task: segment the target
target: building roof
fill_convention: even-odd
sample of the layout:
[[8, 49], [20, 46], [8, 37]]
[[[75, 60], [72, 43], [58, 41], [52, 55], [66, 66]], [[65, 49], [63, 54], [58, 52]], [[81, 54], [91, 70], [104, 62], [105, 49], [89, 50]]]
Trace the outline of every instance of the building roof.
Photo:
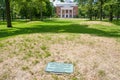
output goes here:
[[73, 6], [77, 6], [77, 3], [72, 1], [73, 0], [67, 0], [64, 2], [60, 2], [60, 0], [57, 0], [53, 2], [54, 6], [61, 6], [65, 7], [68, 6], [66, 7]]

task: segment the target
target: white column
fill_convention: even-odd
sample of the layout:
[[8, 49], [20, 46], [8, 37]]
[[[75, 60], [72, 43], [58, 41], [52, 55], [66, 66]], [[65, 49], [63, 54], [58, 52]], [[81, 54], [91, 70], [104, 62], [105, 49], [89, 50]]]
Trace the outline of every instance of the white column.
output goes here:
[[69, 17], [69, 8], [68, 10], [68, 19]]
[[65, 16], [65, 8], [64, 11], [64, 16], [63, 19]]
[[73, 17], [73, 8], [72, 10], [72, 19]]
[[68, 11], [68, 18], [70, 18], [70, 8]]
[[66, 17], [66, 8], [65, 10], [65, 19]]

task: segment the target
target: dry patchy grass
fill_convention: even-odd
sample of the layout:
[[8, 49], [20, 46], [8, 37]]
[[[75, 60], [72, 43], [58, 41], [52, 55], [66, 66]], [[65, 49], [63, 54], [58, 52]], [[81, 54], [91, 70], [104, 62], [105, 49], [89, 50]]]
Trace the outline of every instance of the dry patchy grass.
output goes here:
[[[0, 80], [49, 80], [98, 80], [120, 80], [120, 43], [118, 43], [115, 39], [102, 37], [93, 36], [85, 34], [68, 34], [62, 33], [64, 34], [38, 34], [20, 35], [16, 37], [8, 39], [5, 40], [0, 42]], [[57, 75], [45, 72], [45, 68], [48, 62], [53, 62], [51, 61], [60, 62], [70, 63], [74, 64], [74, 73], [70, 74]]]
[[80, 24], [92, 25], [98, 25], [107, 26], [111, 27], [115, 25], [109, 22], [105, 22], [97, 21], [86, 21], [88, 22], [83, 22]]

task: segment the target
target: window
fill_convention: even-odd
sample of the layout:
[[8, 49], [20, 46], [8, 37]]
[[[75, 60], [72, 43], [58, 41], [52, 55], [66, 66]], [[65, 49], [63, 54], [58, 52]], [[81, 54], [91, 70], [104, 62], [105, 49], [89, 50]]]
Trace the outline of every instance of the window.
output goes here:
[[61, 12], [59, 11], [58, 11], [59, 13]]
[[64, 10], [62, 10], [62, 13], [64, 13]]
[[66, 13], [68, 13], [68, 10], [66, 10]]

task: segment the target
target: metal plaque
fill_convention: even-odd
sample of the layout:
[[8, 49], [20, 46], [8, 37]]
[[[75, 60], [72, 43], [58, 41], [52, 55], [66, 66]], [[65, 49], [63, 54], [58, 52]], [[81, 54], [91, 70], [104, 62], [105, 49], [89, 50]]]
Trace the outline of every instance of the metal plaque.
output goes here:
[[60, 73], [73, 73], [73, 64], [69, 64], [57, 62], [49, 62], [47, 66], [46, 65], [46, 70], [47, 72]]

